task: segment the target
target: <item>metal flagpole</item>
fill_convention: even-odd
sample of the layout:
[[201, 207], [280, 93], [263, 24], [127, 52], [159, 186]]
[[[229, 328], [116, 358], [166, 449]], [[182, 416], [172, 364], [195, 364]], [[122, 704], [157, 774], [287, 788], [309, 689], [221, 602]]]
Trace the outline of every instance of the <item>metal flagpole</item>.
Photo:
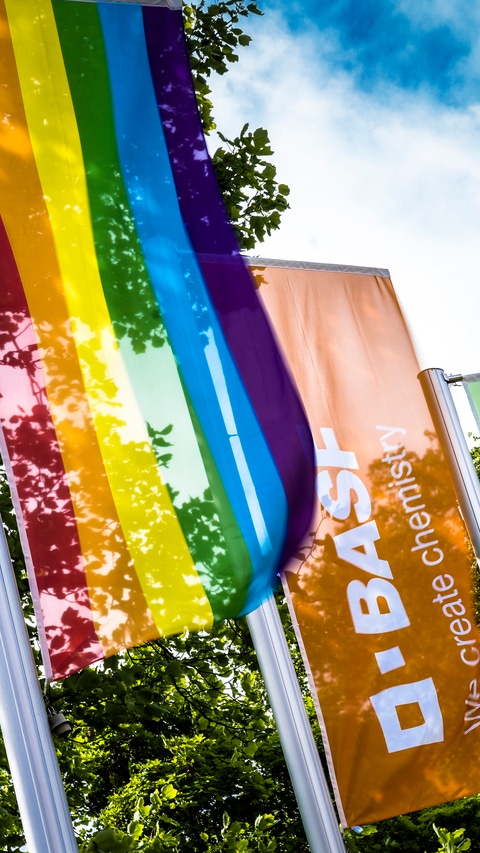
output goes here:
[[246, 617], [266, 687], [306, 834], [312, 853], [345, 853], [345, 848], [308, 718], [278, 610], [273, 596]]
[[0, 522], [0, 724], [29, 853], [79, 853], [58, 765], [43, 699], [23, 615], [20, 599], [3, 526]]
[[478, 561], [480, 561], [480, 483], [474, 467], [450, 390], [449, 385], [462, 380], [462, 375], [448, 376], [440, 368], [425, 369], [418, 375], [442, 449], [448, 463], [460, 509]]

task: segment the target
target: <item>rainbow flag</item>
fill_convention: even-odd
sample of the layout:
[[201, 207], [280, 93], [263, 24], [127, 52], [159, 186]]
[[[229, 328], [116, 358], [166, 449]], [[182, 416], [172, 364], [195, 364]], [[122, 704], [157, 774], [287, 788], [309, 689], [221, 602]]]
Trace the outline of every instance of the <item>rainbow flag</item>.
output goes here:
[[306, 420], [228, 223], [207, 151], [195, 102], [180, 12], [157, 6], [41, 0], [0, 0], [0, 407], [2, 452], [14, 493], [48, 677], [59, 678], [125, 648], [171, 633], [208, 628], [214, 621], [247, 613], [268, 596], [284, 561], [293, 553], [309, 522], [314, 494], [311, 440]]

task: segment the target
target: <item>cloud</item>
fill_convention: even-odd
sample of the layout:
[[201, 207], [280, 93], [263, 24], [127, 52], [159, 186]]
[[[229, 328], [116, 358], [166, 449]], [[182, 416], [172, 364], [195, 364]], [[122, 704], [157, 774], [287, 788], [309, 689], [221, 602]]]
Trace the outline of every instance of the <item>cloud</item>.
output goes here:
[[257, 250], [262, 256], [389, 268], [399, 297], [411, 327], [422, 367], [439, 366], [450, 372], [477, 372], [480, 368], [480, 346], [476, 345], [480, 304], [478, 224], [480, 220], [480, 107], [472, 103], [460, 109], [439, 101], [431, 91], [401, 87], [384, 78], [369, 92], [359, 83], [358, 76], [331, 60], [334, 50], [331, 29], [292, 30], [287, 19], [277, 12], [268, 12], [256, 25], [252, 45], [231, 72], [215, 82], [213, 99], [222, 131], [236, 134], [245, 120], [268, 129], [272, 141], [279, 178], [291, 186], [291, 209], [284, 217], [281, 229]]
[[478, 7], [463, 0], [306, 0], [302, 3], [267, 4], [267, 16], [281, 7], [292, 31], [329, 33], [330, 45], [330, 61], [333, 67], [346, 70], [355, 77], [356, 85], [368, 92], [388, 82], [405, 89], [429, 92], [444, 103], [458, 106], [477, 101], [480, 78], [480, 61], [477, 36], [480, 19]]

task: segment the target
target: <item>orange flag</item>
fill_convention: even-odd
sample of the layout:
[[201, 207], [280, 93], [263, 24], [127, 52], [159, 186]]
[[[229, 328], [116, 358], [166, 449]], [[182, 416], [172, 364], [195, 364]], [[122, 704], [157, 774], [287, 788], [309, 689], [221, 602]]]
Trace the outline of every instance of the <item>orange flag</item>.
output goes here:
[[479, 792], [480, 768], [472, 758], [480, 746], [480, 632], [474, 620], [470, 572], [471, 556], [444, 459], [441, 454], [417, 376], [419, 368], [387, 271], [323, 267], [287, 268], [267, 262], [254, 270], [260, 291], [303, 398], [316, 446], [316, 517], [296, 559], [289, 564], [285, 585], [318, 706], [341, 821], [347, 826], [371, 822]]

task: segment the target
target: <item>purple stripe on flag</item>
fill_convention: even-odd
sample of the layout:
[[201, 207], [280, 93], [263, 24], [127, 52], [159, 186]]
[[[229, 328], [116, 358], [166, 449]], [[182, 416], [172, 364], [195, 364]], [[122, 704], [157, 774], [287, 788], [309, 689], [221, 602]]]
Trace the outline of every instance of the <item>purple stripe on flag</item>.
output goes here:
[[313, 451], [304, 411], [280, 356], [268, 322], [256, 293], [252, 278], [240, 253], [234, 232], [228, 220], [206, 145], [196, 101], [183, 32], [181, 13], [157, 7], [143, 9], [145, 32], [150, 64], [182, 215], [226, 338], [273, 456], [284, 486], [289, 507], [289, 527], [283, 556], [286, 560], [296, 548], [310, 521], [314, 472]]

